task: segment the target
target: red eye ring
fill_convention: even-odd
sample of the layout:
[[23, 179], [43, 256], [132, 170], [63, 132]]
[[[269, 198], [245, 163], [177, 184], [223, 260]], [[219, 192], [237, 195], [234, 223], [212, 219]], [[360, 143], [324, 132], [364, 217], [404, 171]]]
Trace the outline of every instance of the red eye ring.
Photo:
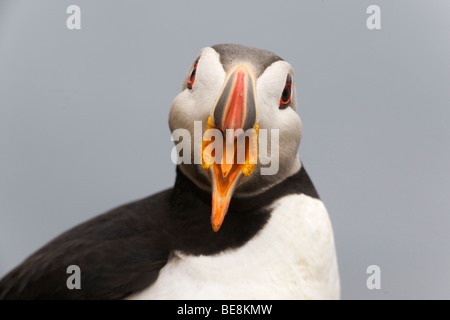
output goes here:
[[190, 89], [192, 89], [192, 87], [195, 81], [196, 76], [197, 66], [199, 64], [195, 63], [190, 75], [188, 79], [187, 86]]
[[280, 109], [284, 109], [288, 107], [291, 102], [292, 92], [292, 82], [290, 77], [288, 75], [285, 86], [282, 92], [282, 94], [280, 100]]

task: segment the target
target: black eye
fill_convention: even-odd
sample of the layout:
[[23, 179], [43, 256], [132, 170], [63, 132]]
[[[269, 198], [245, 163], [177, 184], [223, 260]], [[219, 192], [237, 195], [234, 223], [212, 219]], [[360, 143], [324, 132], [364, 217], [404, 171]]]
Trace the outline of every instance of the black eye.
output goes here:
[[193, 85], [195, 80], [197, 68], [197, 61], [194, 65], [193, 69], [190, 75], [188, 80], [187, 87], [188, 89], [192, 89], [192, 85]]
[[292, 87], [292, 81], [290, 76], [288, 74], [287, 80], [286, 78], [286, 83], [282, 92], [280, 100], [280, 104], [279, 108], [282, 109], [284, 109], [288, 107], [291, 101], [292, 91], [291, 93]]

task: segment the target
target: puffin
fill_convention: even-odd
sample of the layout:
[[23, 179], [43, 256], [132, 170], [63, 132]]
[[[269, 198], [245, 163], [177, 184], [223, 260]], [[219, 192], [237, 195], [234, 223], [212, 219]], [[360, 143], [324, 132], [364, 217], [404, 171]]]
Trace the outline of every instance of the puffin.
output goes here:
[[[298, 152], [302, 134], [302, 123], [297, 111], [297, 98], [293, 68], [289, 63], [270, 51], [234, 44], [219, 44], [202, 49], [187, 72], [180, 93], [175, 97], [169, 112], [169, 125], [175, 145], [172, 158], [176, 172], [174, 187], [142, 199], [125, 204], [93, 218], [63, 233], [38, 250], [0, 280], [0, 299], [128, 299], [133, 300], [156, 299], [340, 299], [340, 284], [337, 257], [332, 226], [328, 213], [304, 167]], [[79, 288], [68, 286], [69, 266], [79, 267]]]

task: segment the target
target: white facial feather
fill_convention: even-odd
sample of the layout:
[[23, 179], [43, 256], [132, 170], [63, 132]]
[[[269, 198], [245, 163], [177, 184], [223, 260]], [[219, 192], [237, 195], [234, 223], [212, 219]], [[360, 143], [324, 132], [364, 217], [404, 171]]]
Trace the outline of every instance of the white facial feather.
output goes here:
[[[292, 89], [292, 101], [290, 107], [283, 109], [279, 109], [281, 95], [286, 83], [286, 78], [289, 73], [292, 77], [292, 84], [295, 89], [295, 81], [292, 68], [289, 63], [282, 61], [277, 61], [267, 68], [257, 81], [258, 117], [258, 122], [261, 128], [269, 129], [279, 129], [279, 158], [280, 168], [289, 168], [280, 178], [284, 178], [296, 172], [300, 167], [300, 162], [297, 154], [302, 135], [302, 123], [300, 118], [296, 111], [296, 92]], [[260, 161], [266, 163], [266, 159], [260, 154]], [[268, 139], [268, 149], [271, 150], [270, 139]]]

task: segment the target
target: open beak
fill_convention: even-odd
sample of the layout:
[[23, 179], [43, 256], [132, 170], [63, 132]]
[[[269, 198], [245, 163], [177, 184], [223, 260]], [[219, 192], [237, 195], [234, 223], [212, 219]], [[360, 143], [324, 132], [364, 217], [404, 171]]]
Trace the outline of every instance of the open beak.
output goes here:
[[[255, 87], [255, 76], [251, 69], [245, 64], [239, 64], [230, 70], [216, 102], [212, 115], [209, 119], [204, 136], [202, 149], [203, 159], [202, 165], [209, 173], [212, 186], [212, 208], [211, 221], [213, 230], [217, 232], [222, 225], [234, 192], [242, 178], [251, 174], [257, 162], [258, 152], [257, 148], [258, 140], [258, 132]], [[215, 161], [205, 161], [209, 156], [204, 153], [206, 147], [212, 142], [208, 135], [208, 129], [219, 129], [222, 133], [222, 153], [215, 151]]]

